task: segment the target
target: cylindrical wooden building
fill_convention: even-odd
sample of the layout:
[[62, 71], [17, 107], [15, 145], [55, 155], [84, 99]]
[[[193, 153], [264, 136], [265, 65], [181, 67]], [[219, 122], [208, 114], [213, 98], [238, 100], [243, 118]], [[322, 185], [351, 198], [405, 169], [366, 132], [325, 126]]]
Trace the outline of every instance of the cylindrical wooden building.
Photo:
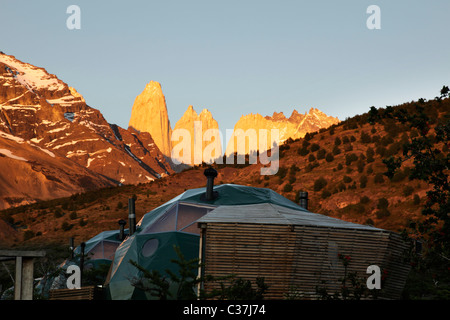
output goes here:
[[[365, 225], [356, 224], [299, 209], [290, 208], [271, 203], [243, 205], [223, 205], [213, 210], [198, 220], [201, 230], [200, 255], [203, 266], [200, 272], [204, 275], [221, 277], [233, 274], [241, 278], [253, 281], [258, 277], [263, 277], [269, 288], [264, 298], [273, 299], [297, 298], [304, 299], [318, 299], [317, 288], [324, 288], [330, 294], [341, 291], [342, 279], [346, 273], [356, 272], [361, 281], [362, 285], [366, 286], [366, 280], [372, 275], [367, 273], [367, 268], [372, 265], [379, 266], [381, 273], [381, 290], [375, 289], [378, 298], [391, 299], [400, 298], [409, 270], [409, 264], [404, 263], [404, 253], [407, 247], [399, 234]], [[209, 282], [203, 284], [206, 291], [218, 289], [219, 283]], [[349, 260], [346, 269], [339, 255]]]

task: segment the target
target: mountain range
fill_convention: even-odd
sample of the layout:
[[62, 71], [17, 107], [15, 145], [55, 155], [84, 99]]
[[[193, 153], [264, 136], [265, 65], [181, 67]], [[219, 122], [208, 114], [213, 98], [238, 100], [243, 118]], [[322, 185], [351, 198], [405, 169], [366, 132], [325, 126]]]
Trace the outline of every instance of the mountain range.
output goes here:
[[[218, 123], [208, 109], [203, 109], [199, 114], [195, 110], [191, 104], [172, 129], [169, 119], [166, 102], [162, 89], [161, 84], [155, 81], [150, 81], [140, 95], [137, 96], [133, 105], [129, 126], [141, 132], [149, 132], [162, 153], [168, 158], [187, 164], [199, 164], [203, 162], [211, 162], [224, 154], [229, 155], [236, 153], [243, 153], [247, 154], [253, 151], [266, 151], [266, 148], [259, 148], [259, 130], [279, 129], [278, 143], [282, 143], [288, 139], [295, 139], [302, 138], [307, 132], [314, 132], [338, 123], [339, 119], [325, 114], [316, 108], [311, 108], [308, 113], [301, 114], [295, 109], [288, 119], [281, 113], [274, 112], [272, 116], [263, 116], [259, 114], [242, 115], [233, 128], [235, 133], [240, 129], [245, 133], [249, 130], [255, 130], [255, 137], [256, 147], [249, 150], [250, 142], [244, 150], [239, 150], [233, 139], [238, 139], [232, 135], [229, 141], [216, 141], [219, 137], [212, 139], [204, 134], [210, 130], [220, 130]], [[171, 136], [177, 130], [188, 130], [190, 141], [185, 141], [181, 138]], [[184, 158], [179, 152], [183, 143], [190, 147], [191, 154]], [[203, 153], [209, 144], [214, 144], [214, 151], [211, 157], [204, 158]], [[272, 146], [269, 142], [266, 146]]]
[[[88, 105], [83, 96], [56, 76], [39, 67], [20, 61], [13, 56], [0, 52], [0, 165], [2, 169], [0, 173], [0, 209], [67, 196], [77, 193], [125, 184], [145, 183], [170, 175], [187, 167], [176, 165], [187, 155], [189, 164], [197, 164], [209, 159], [203, 159], [202, 155], [207, 143], [203, 142], [199, 147], [194, 146], [194, 137], [201, 136], [210, 129], [219, 129], [217, 122], [208, 110], [204, 109], [198, 114], [191, 104], [172, 129], [168, 116], [166, 102], [160, 83], [151, 80], [135, 99], [127, 129], [107, 122], [99, 110]], [[302, 115], [295, 111], [288, 120], [281, 113], [268, 117], [257, 115], [241, 116], [234, 129], [243, 128], [266, 129], [281, 128], [281, 141], [302, 137], [307, 132], [312, 132], [339, 122], [337, 118], [329, 117], [316, 109]], [[185, 141], [192, 151], [190, 155], [172, 154], [172, 150], [176, 150], [178, 143], [172, 136], [172, 131], [184, 130], [190, 133], [191, 141]], [[219, 158], [223, 152], [220, 144], [214, 154]]]

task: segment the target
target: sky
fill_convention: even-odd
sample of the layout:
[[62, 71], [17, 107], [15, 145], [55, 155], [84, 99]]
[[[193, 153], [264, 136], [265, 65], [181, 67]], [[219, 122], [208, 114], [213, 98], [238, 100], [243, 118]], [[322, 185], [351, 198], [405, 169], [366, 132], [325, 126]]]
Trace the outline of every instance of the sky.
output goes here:
[[[232, 129], [242, 114], [259, 113], [264, 116], [282, 111], [288, 118], [294, 109], [303, 114], [314, 107], [341, 120], [368, 111], [371, 106], [384, 107], [423, 98], [431, 99], [438, 95], [443, 85], [450, 85], [450, 18], [450, 0], [377, 0], [255, 1], [251, 0], [231, 1], [112, 1], [0, 0], [0, 50], [21, 60], [46, 69], [83, 95], [88, 105], [100, 110], [108, 122], [127, 128], [134, 100], [151, 80], [161, 83], [167, 106], [172, 129], [190, 104], [199, 113], [206, 107], [218, 122], [221, 130]], [[69, 29], [66, 21], [74, 16], [66, 10], [71, 4], [80, 7], [80, 29]], [[370, 5], [378, 5], [380, 16], [366, 10]], [[379, 22], [380, 29], [369, 29], [366, 21]]]

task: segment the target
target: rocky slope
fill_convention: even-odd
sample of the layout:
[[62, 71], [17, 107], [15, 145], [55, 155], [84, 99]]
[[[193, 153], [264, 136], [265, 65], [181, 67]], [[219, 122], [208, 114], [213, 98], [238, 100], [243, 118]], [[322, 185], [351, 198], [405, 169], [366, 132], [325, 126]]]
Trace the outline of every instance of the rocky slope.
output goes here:
[[43, 69], [20, 61], [13, 56], [0, 53], [0, 142], [2, 169], [9, 168], [0, 172], [2, 187], [0, 194], [0, 207], [7, 207], [20, 203], [52, 198], [121, 183], [137, 183], [150, 181], [173, 172], [163, 156], [148, 133], [139, 133], [132, 129], [126, 130], [107, 122], [99, 111], [89, 106], [78, 92], [53, 75], [49, 74]]

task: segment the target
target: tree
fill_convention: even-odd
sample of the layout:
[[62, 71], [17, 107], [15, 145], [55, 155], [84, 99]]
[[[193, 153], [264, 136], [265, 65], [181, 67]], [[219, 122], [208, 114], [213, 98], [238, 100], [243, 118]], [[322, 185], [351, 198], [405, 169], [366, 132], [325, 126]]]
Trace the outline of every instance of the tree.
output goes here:
[[440, 92], [441, 94], [441, 98], [449, 97], [450, 96], [449, 92], [450, 94], [450, 90], [448, 86], [443, 86], [443, 87]]
[[331, 162], [334, 161], [334, 157], [333, 154], [329, 153], [325, 156], [327, 157], [325, 158], [327, 162]]
[[[403, 156], [391, 156], [383, 160], [387, 168], [385, 175], [391, 179], [405, 161], [412, 160], [413, 166], [410, 172], [409, 178], [424, 181], [430, 186], [422, 212], [424, 219], [412, 222], [410, 232], [405, 230], [405, 235], [420, 240], [424, 245], [422, 255], [416, 255], [412, 252], [413, 265], [423, 281], [430, 283], [427, 294], [442, 298], [450, 298], [450, 214], [450, 191], [449, 180], [450, 158], [448, 150], [450, 134], [450, 115], [444, 110], [449, 110], [450, 99], [441, 100], [449, 95], [449, 88], [445, 86], [441, 89], [441, 97], [426, 103], [422, 101], [414, 104], [412, 109], [386, 107], [388, 108], [381, 110], [372, 107], [369, 113], [369, 123], [381, 122], [385, 119], [393, 119], [416, 130], [418, 134], [410, 135], [409, 140], [403, 146]], [[431, 119], [427, 113], [438, 108], [445, 111], [439, 119]], [[431, 123], [436, 123], [433, 133]]]

